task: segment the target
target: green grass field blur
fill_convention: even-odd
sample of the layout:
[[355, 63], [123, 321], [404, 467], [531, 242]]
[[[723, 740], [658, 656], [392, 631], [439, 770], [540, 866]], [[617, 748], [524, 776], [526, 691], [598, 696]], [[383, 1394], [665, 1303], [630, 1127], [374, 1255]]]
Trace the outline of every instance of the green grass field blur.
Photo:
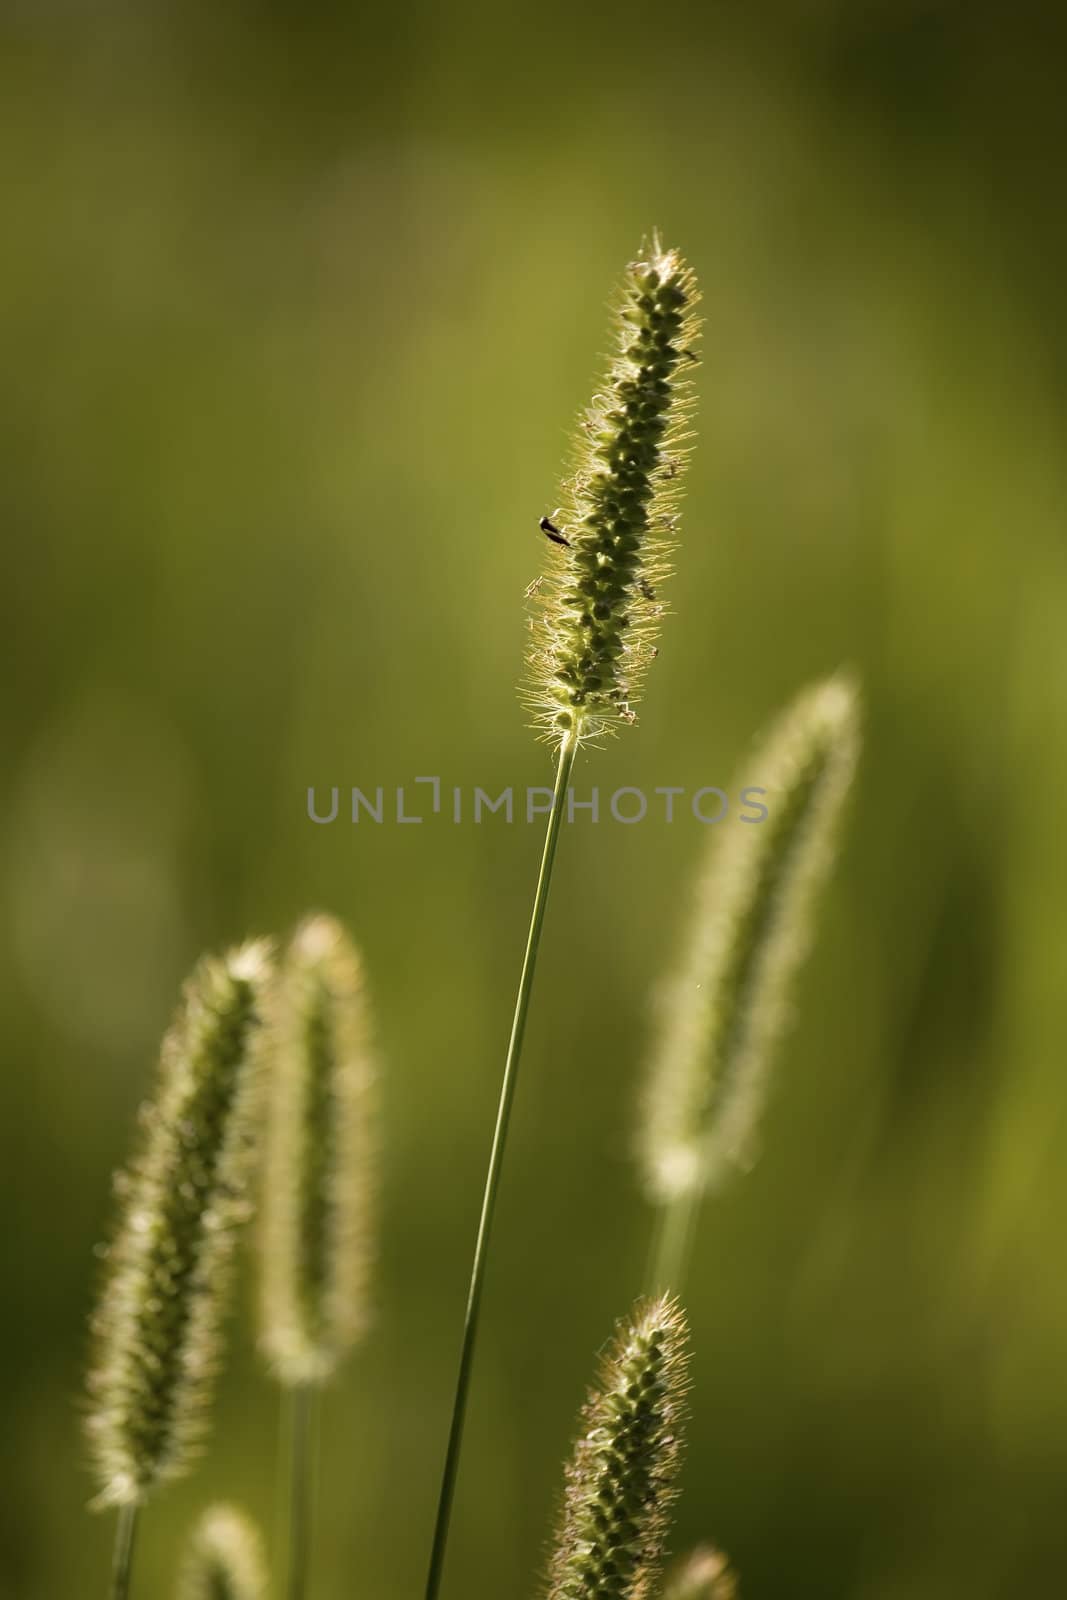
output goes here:
[[[866, 685], [866, 749], [847, 834], [752, 1172], [705, 1212], [689, 1302], [695, 1343], [693, 1421], [675, 1549], [710, 1536], [731, 1553], [747, 1600], [976, 1600], [1061, 1593], [1067, 1554], [1067, 1289], [1059, 1273], [1067, 1198], [1067, 887], [1062, 829], [1067, 770], [1065, 37], [1054, 8], [819, 0], [763, 7], [398, 4], [377, 12], [328, 5], [10, 5], [0, 23], [0, 168], [6, 211], [0, 275], [3, 712], [2, 901], [0, 1598], [103, 1597], [112, 1523], [94, 1515], [79, 1426], [85, 1330], [111, 1192], [179, 985], [200, 950], [290, 926], [315, 905], [343, 915], [366, 950], [388, 1074], [378, 1325], [328, 1406], [322, 1444], [315, 1600], [393, 1600], [421, 1594], [478, 1201], [541, 837], [522, 821], [450, 822], [449, 790], [549, 784], [552, 766], [519, 710], [525, 588], [549, 559], [536, 519], [554, 506], [571, 423], [597, 372], [610, 286], [652, 225], [688, 254], [705, 291], [698, 437], [667, 624], [636, 729], [578, 763], [577, 788], [726, 785], [754, 735], [802, 683], [847, 663]], [[505, 1180], [445, 1593], [532, 1595], [577, 1410], [598, 1348], [640, 1287], [650, 1228], [630, 1156], [652, 988], [668, 962], [704, 828], [653, 813], [639, 826], [576, 822], [562, 842]], [[255, 1356], [247, 1272], [212, 1447], [196, 1475], [158, 1501], [143, 1523], [138, 1594], [167, 1595], [182, 1534], [203, 1502], [225, 1494], [272, 1521], [277, 1399]], [[308, 785], [391, 789], [439, 775], [446, 809], [419, 826], [309, 822]]]

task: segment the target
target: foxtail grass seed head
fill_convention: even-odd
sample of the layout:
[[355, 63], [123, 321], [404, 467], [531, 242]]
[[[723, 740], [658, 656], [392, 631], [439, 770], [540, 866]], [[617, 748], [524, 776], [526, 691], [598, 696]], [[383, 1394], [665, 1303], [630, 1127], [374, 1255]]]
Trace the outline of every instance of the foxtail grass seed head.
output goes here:
[[843, 802], [854, 772], [859, 743], [857, 694], [850, 682], [838, 676], [804, 691], [776, 724], [739, 786], [763, 789], [767, 815], [761, 822], [730, 824], [712, 839], [679, 969], [662, 993], [660, 1022], [648, 1082], [641, 1140], [642, 1165], [650, 1198], [662, 1204], [719, 1182], [730, 1169], [751, 1162], [754, 1134], [766, 1095], [769, 1065], [786, 1014], [789, 984], [809, 945], [814, 901], [833, 856]]
[[668, 1572], [663, 1588], [663, 1600], [737, 1600], [737, 1583], [725, 1557], [711, 1546], [700, 1546], [675, 1564]]
[[548, 1600], [633, 1600], [647, 1593], [659, 1574], [680, 1465], [680, 1433], [684, 1418], [688, 1334], [678, 1302], [664, 1297], [638, 1303], [629, 1319], [620, 1324], [580, 1418], [579, 1436], [567, 1468], [564, 1502], [550, 1566], [547, 1589]]
[[175, 1600], [267, 1600], [268, 1585], [262, 1542], [257, 1528], [245, 1514], [235, 1507], [221, 1504], [209, 1508], [198, 1521], [188, 1542], [181, 1569]]
[[188, 981], [177, 1015], [164, 1041], [156, 1095], [142, 1113], [143, 1145], [130, 1170], [117, 1182], [122, 1209], [116, 1235], [107, 1253], [105, 1284], [92, 1324], [95, 1354], [89, 1377], [88, 1436], [100, 1487], [97, 1506], [140, 1504], [156, 1486], [185, 1472], [206, 1430], [214, 1377], [220, 1360], [220, 1329], [228, 1298], [230, 1260], [237, 1230], [249, 1212], [248, 1188], [256, 1122], [256, 1069], [254, 1043], [269, 954], [267, 945], [255, 942], [218, 959], [203, 958]]
[[691, 375], [697, 363], [696, 280], [681, 256], [656, 239], [627, 269], [616, 301], [614, 350], [598, 392], [580, 420], [573, 472], [562, 488], [562, 505], [549, 524], [554, 533], [544, 580], [529, 591], [537, 606], [531, 621], [534, 641], [528, 658], [529, 682], [524, 697], [544, 735], [557, 744], [567, 737], [594, 738], [632, 720], [643, 674], [653, 656], [663, 605], [660, 590], [676, 538], [681, 482], [687, 455], [685, 421], [692, 405]]
[[375, 1192], [374, 1076], [367, 994], [360, 955], [340, 922], [318, 914], [302, 922], [286, 950], [271, 997], [267, 1035], [269, 1087], [261, 1221], [261, 1344], [279, 1379], [289, 1385], [326, 1381], [363, 1330], [368, 1319], [368, 1289], [371, 1267], [371, 1214]]

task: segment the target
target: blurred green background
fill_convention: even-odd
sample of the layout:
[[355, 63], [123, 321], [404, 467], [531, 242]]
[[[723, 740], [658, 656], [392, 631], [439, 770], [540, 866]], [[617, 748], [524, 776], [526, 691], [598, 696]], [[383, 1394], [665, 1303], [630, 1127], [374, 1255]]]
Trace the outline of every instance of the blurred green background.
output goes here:
[[[863, 777], [754, 1171], [706, 1212], [689, 1300], [696, 1346], [692, 1439], [675, 1548], [713, 1536], [739, 1565], [745, 1599], [965, 1600], [1061, 1594], [1067, 1555], [1067, 1287], [1061, 1267], [1067, 1200], [1067, 943], [1063, 936], [1067, 678], [1066, 56], [1056, 7], [821, 3], [745, 6], [392, 5], [384, 9], [26, 0], [3, 8], [0, 98], [5, 237], [0, 262], [0, 498], [4, 539], [3, 975], [0, 1578], [2, 1600], [103, 1595], [111, 1521], [92, 1515], [78, 1421], [86, 1320], [110, 1193], [179, 983], [198, 953], [324, 907], [346, 916], [366, 948], [387, 1063], [386, 1170], [378, 1326], [330, 1404], [322, 1441], [318, 1600], [420, 1595], [479, 1193], [540, 838], [526, 824], [313, 827], [304, 813], [307, 785], [545, 784], [551, 767], [517, 707], [525, 587], [547, 558], [535, 519], [553, 506], [571, 418], [592, 388], [610, 285], [652, 224], [690, 255], [706, 292], [699, 437], [667, 627], [636, 730], [579, 763], [577, 785], [726, 784], [754, 734], [801, 683], [847, 661], [863, 675], [869, 708]], [[530, 1595], [592, 1355], [639, 1287], [650, 1228], [629, 1161], [651, 986], [668, 961], [703, 828], [651, 818], [640, 827], [576, 825], [563, 841], [503, 1196], [445, 1593]], [[208, 1497], [234, 1495], [271, 1520], [276, 1398], [252, 1354], [247, 1281], [211, 1454], [144, 1521], [139, 1593], [166, 1595], [182, 1530]]]

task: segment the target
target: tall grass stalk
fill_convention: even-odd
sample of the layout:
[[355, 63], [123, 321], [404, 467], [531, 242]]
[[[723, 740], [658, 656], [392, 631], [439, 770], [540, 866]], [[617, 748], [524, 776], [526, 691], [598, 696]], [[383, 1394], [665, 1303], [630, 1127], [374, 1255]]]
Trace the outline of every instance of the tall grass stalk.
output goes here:
[[679, 1190], [669, 1200], [657, 1206], [646, 1279], [650, 1291], [672, 1285], [681, 1293], [692, 1252], [701, 1203], [704, 1197], [704, 1183], [698, 1182]]
[[214, 1378], [221, 1359], [221, 1325], [227, 1307], [231, 1259], [238, 1229], [247, 1217], [258, 1098], [254, 1043], [268, 963], [267, 947], [257, 943], [197, 965], [163, 1045], [156, 1095], [142, 1113], [143, 1145], [134, 1163], [118, 1184], [122, 1213], [108, 1252], [105, 1281], [92, 1321], [94, 1352], [88, 1382], [90, 1405], [86, 1428], [100, 1487], [95, 1506], [119, 1508], [111, 1589], [113, 1600], [125, 1600], [129, 1587], [138, 1509], [155, 1488], [187, 1472], [206, 1431]]
[[766, 818], [746, 825], [740, 821], [711, 842], [681, 960], [663, 995], [661, 1023], [653, 1052], [642, 1121], [641, 1154], [646, 1193], [660, 1211], [648, 1280], [650, 1290], [682, 1288], [699, 1209], [706, 1190], [722, 1183], [732, 1170], [750, 1163], [776, 1045], [787, 1016], [791, 983], [810, 943], [816, 898], [833, 858], [842, 806], [854, 772], [859, 742], [857, 693], [849, 681], [836, 677], [804, 691], [777, 722], [738, 787], [766, 795]]
[[545, 738], [558, 748], [555, 782], [502, 1081], [474, 1253], [425, 1592], [427, 1600], [436, 1600], [440, 1587], [458, 1471], [490, 1240], [535, 970], [570, 774], [579, 746], [636, 720], [633, 708], [642, 676], [656, 652], [653, 642], [664, 607], [657, 596], [677, 530], [677, 506], [686, 454], [680, 426], [691, 402], [689, 373], [696, 362], [696, 280], [681, 257], [654, 238], [649, 249], [627, 268], [616, 304], [616, 349], [593, 402], [579, 421], [574, 472], [564, 485], [562, 509], [541, 523], [551, 535], [552, 568], [540, 584], [524, 698]]
[[119, 1507], [114, 1541], [111, 1582], [111, 1600], [126, 1600], [129, 1593], [132, 1570], [134, 1549], [139, 1518], [140, 1508], [136, 1502], [129, 1502]]
[[367, 1325], [372, 1250], [370, 1221], [376, 1187], [374, 1065], [367, 993], [360, 956], [342, 924], [322, 914], [305, 918], [286, 947], [270, 997], [264, 1053], [269, 1079], [260, 1236], [260, 1343], [282, 1388], [286, 1420], [288, 1551], [287, 1600], [304, 1600], [310, 1555], [315, 1426], [320, 1392]]
[[427, 1600], [434, 1600], [440, 1587], [463, 1436], [488, 1252], [537, 959], [567, 787], [577, 747], [577, 737], [571, 733], [561, 741], [552, 802], [521, 971], [482, 1202], [463, 1327], [455, 1393], [449, 1429], [426, 1588]]
[[307, 1587], [311, 1541], [311, 1514], [314, 1484], [314, 1457], [313, 1448], [319, 1393], [318, 1388], [306, 1383], [294, 1386], [288, 1393], [288, 1453], [287, 1476], [289, 1493], [287, 1506], [288, 1540], [285, 1593], [289, 1600], [303, 1600]]

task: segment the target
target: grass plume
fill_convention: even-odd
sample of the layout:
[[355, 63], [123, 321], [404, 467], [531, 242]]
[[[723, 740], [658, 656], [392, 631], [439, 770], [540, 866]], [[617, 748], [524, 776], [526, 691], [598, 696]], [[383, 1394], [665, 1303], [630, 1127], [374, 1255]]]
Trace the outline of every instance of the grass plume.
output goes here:
[[261, 1212], [261, 1345], [287, 1394], [289, 1513], [286, 1593], [290, 1600], [303, 1600], [310, 1560], [314, 1431], [317, 1395], [366, 1326], [371, 1258], [370, 1215], [374, 1200], [373, 1067], [368, 1002], [361, 958], [345, 929], [336, 919], [318, 913], [302, 921], [285, 950], [270, 998], [265, 1054], [270, 1069]]
[[374, 1078], [366, 988], [360, 956], [343, 926], [330, 916], [314, 915], [299, 925], [283, 956], [271, 997], [266, 1039], [269, 1081], [261, 1209], [261, 1343], [278, 1378], [287, 1385], [324, 1382], [366, 1326], [371, 1253], [370, 1214], [373, 1202], [375, 1144], [371, 1129]]
[[667, 1297], [639, 1304], [617, 1330], [580, 1418], [578, 1439], [566, 1471], [564, 1502], [548, 1576], [547, 1600], [629, 1600], [648, 1593], [660, 1570], [671, 1508], [676, 1497], [687, 1368], [687, 1328], [677, 1302]]
[[675, 1564], [668, 1573], [663, 1588], [663, 1600], [737, 1600], [737, 1583], [725, 1557], [711, 1546], [700, 1546]]
[[785, 1017], [790, 983], [810, 941], [814, 900], [831, 861], [840, 813], [854, 770], [858, 748], [858, 707], [855, 689], [845, 679], [833, 678], [808, 689], [788, 708], [757, 753], [740, 786], [765, 792], [767, 816], [761, 822], [731, 824], [712, 840], [680, 966], [666, 993], [646, 1099], [642, 1151], [646, 1185], [653, 1201], [669, 1204], [719, 1181], [730, 1168], [747, 1161], [764, 1099], [773, 1051]]
[[254, 1138], [256, 1093], [253, 1044], [268, 961], [267, 946], [258, 943], [200, 962], [186, 986], [177, 1015], [163, 1043], [156, 1095], [142, 1113], [143, 1149], [119, 1184], [122, 1216], [107, 1255], [106, 1281], [92, 1324], [96, 1352], [89, 1378], [88, 1436], [99, 1484], [98, 1505], [138, 1506], [157, 1485], [185, 1473], [206, 1430], [230, 1275], [229, 1267], [236, 1231], [249, 1212], [247, 1189]]
[[615, 305], [614, 349], [597, 394], [580, 420], [573, 472], [565, 483], [556, 525], [566, 544], [553, 543], [551, 566], [538, 587], [526, 699], [545, 735], [558, 743], [568, 732], [591, 738], [634, 720], [641, 679], [656, 651], [654, 642], [664, 608], [659, 595], [678, 521], [678, 505], [686, 456], [684, 422], [692, 404], [691, 373], [696, 364], [696, 278], [677, 251], [663, 249], [657, 236], [639, 260], [628, 265]]
[[261, 1539], [257, 1528], [244, 1513], [232, 1506], [221, 1504], [209, 1508], [198, 1521], [187, 1545], [176, 1593], [176, 1600], [267, 1600], [267, 1574]]
[[544, 518], [541, 526], [552, 534], [553, 566], [547, 580], [530, 587], [540, 594], [525, 696], [543, 735], [557, 747], [555, 783], [508, 1045], [474, 1251], [453, 1402], [425, 1592], [426, 1600], [438, 1600], [461, 1448], [490, 1239], [567, 786], [580, 742], [633, 720], [638, 678], [655, 651], [652, 641], [662, 609], [655, 587], [664, 574], [677, 520], [676, 504], [685, 454], [681, 423], [690, 402], [689, 372], [696, 362], [695, 278], [679, 254], [654, 239], [644, 258], [628, 266], [617, 303], [616, 347], [602, 388], [581, 420], [575, 470], [565, 490], [562, 529]]

